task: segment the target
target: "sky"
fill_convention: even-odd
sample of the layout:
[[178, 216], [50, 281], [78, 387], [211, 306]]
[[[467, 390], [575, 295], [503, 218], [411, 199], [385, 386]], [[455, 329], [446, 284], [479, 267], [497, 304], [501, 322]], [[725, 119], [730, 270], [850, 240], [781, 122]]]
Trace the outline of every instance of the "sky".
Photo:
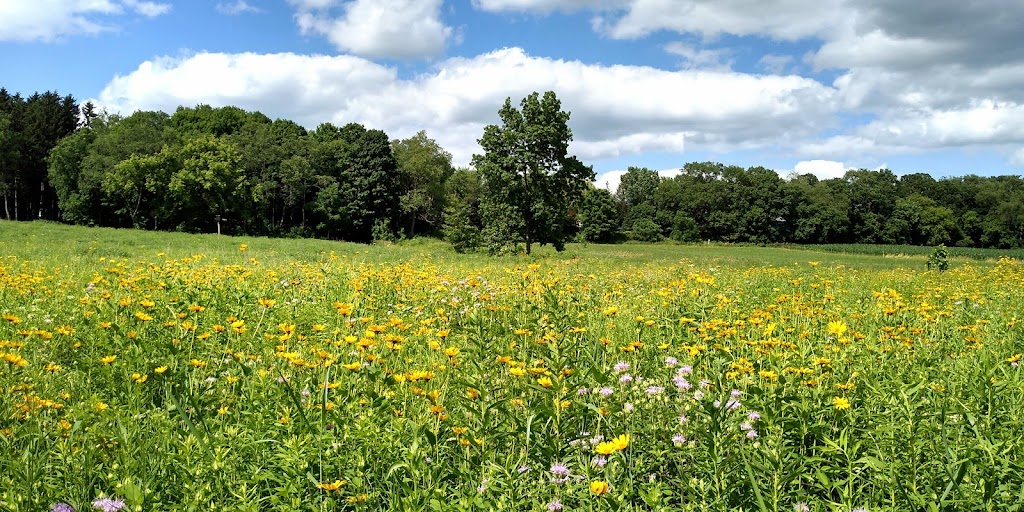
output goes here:
[[852, 168], [889, 168], [899, 175], [922, 172], [936, 176], [1021, 174], [1024, 165], [1024, 7], [1020, 0], [483, 0], [0, 0], [0, 87], [24, 94], [52, 90], [94, 103], [111, 114], [156, 109], [171, 113], [180, 105], [233, 105], [314, 128], [321, 123], [359, 123], [402, 139], [423, 130], [452, 154], [456, 165], [468, 165], [485, 125], [498, 122], [497, 111], [507, 97], [516, 103], [532, 92], [554, 91], [570, 115], [571, 152], [596, 170], [598, 185], [614, 187], [627, 166], [649, 167], [669, 175], [688, 161], [714, 161], [746, 167], [762, 165], [786, 176], [794, 172], [833, 178]]

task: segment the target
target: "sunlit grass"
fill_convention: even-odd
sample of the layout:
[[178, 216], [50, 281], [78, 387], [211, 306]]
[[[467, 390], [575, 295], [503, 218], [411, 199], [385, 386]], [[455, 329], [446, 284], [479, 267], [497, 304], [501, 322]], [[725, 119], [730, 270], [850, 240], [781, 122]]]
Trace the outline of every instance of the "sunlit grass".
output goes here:
[[561, 255], [545, 249], [529, 259], [457, 255], [438, 242], [419, 240], [384, 246], [86, 229], [39, 223], [0, 225], [0, 509], [45, 510], [60, 502], [86, 511], [96, 499], [111, 498], [139, 510], [608, 510], [807, 510], [1011, 509], [1024, 500], [1020, 448], [1024, 434], [1021, 317], [1024, 270], [1019, 261], [973, 262], [958, 259], [947, 273], [924, 271], [924, 260], [828, 254], [776, 248], [660, 245], [572, 246]]

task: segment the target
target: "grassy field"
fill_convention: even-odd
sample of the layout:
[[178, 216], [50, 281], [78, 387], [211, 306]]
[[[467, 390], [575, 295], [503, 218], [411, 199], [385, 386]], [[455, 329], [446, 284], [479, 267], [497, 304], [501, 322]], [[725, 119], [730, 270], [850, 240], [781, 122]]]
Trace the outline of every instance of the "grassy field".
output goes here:
[[293, 510], [1019, 510], [1024, 500], [1024, 381], [1021, 370], [1024, 267], [1019, 260], [954, 257], [949, 272], [925, 271], [926, 255], [880, 256], [780, 248], [658, 245], [572, 246], [563, 254], [544, 249], [527, 259], [458, 255], [434, 240], [375, 246], [308, 240], [277, 240], [79, 228], [53, 224], [0, 222], [0, 508], [6, 510]]
[[[927, 256], [933, 251], [934, 247], [906, 245], [837, 244], [829, 245], [796, 245], [791, 247], [798, 249], [818, 252], [873, 255], [892, 257], [921, 256]], [[997, 260], [1004, 257], [1019, 259], [1024, 258], [1024, 249], [999, 249], [964, 247], [948, 247], [947, 251], [950, 256], [966, 259], [981, 260]]]

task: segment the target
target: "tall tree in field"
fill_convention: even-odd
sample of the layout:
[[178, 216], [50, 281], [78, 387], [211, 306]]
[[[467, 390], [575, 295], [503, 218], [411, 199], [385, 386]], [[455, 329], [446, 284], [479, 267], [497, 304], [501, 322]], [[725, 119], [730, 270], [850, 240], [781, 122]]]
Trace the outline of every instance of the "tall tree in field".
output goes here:
[[615, 201], [611, 193], [603, 188], [590, 188], [584, 194], [577, 216], [581, 225], [581, 234], [584, 240], [591, 242], [608, 243], [614, 241], [618, 228], [617, 209]]
[[374, 225], [378, 224], [391, 226], [398, 209], [399, 186], [397, 174], [397, 164], [392, 153], [389, 139], [383, 131], [367, 129], [359, 124], [351, 123], [340, 128], [325, 122], [312, 134], [313, 142], [310, 159], [317, 184], [311, 212], [318, 221], [315, 234], [329, 238], [339, 238], [351, 241], [370, 242], [373, 238]]
[[615, 193], [621, 208], [624, 228], [630, 230], [636, 221], [645, 218], [654, 220], [655, 214], [654, 200], [661, 178], [657, 172], [644, 167], [636, 167], [630, 166], [622, 177]]
[[17, 139], [18, 135], [14, 128], [13, 116], [7, 112], [0, 110], [0, 192], [3, 196], [4, 219], [12, 219], [12, 200], [15, 194], [16, 176], [16, 167], [19, 161], [19, 155]]
[[568, 212], [570, 207], [578, 202], [594, 176], [593, 170], [567, 154], [568, 144], [573, 137], [568, 125], [570, 114], [561, 110], [561, 104], [554, 93], [549, 91], [542, 97], [536, 92], [521, 100], [521, 111], [514, 108], [509, 97], [499, 111], [501, 125], [487, 125], [479, 142], [484, 151], [483, 155], [473, 155], [473, 164], [481, 174], [483, 185], [481, 204], [485, 243], [490, 253], [507, 252], [522, 242], [528, 255], [534, 243], [550, 243], [560, 251], [570, 235]]
[[45, 218], [53, 220], [58, 218], [57, 196], [47, 180], [48, 169], [46, 160], [50, 151], [63, 138], [74, 132], [78, 126], [79, 112], [78, 105], [72, 96], [61, 96], [55, 92], [37, 93], [28, 98], [25, 104], [23, 124], [23, 141], [21, 173], [19, 181], [24, 185], [27, 213], [23, 218]]
[[410, 236], [416, 235], [417, 221], [421, 221], [427, 225], [426, 230], [421, 227], [421, 231], [432, 231], [440, 226], [445, 205], [445, 182], [454, 172], [451, 154], [443, 149], [436, 141], [427, 137], [426, 132], [421, 130], [411, 138], [391, 141], [392, 151], [397, 162], [401, 185], [400, 207], [402, 214], [402, 224]]

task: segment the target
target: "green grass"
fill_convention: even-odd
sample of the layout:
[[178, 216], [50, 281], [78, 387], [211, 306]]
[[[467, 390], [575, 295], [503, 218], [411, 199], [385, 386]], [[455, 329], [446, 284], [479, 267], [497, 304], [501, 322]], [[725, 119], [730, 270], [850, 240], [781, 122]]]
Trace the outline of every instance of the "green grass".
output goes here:
[[792, 510], [803, 503], [814, 512], [933, 510], [1020, 510], [1024, 499], [1024, 376], [1021, 371], [1024, 266], [1019, 261], [955, 258], [948, 272], [926, 271], [924, 255], [891, 256], [822, 252], [803, 248], [675, 244], [572, 245], [562, 254], [543, 247], [529, 257], [459, 255], [437, 240], [420, 239], [384, 245], [94, 229], [46, 223], [0, 223], [0, 510], [45, 510], [62, 501], [84, 512], [97, 497], [123, 498], [131, 511], [546, 510], [557, 500], [569, 511]]
[[[923, 256], [927, 257], [935, 248], [928, 246], [900, 245], [845, 244], [833, 244], [829, 245], [815, 244], [807, 245], [794, 245], [796, 249], [820, 252], [853, 254], [876, 255], [890, 257]], [[1004, 257], [1019, 259], [1024, 259], [1024, 249], [1001, 249], [958, 247], [947, 247], [947, 251], [951, 257], [975, 260], [997, 260]]]
[[[835, 265], [866, 269], [923, 268], [931, 248], [910, 246], [835, 245], [769, 246], [718, 244], [570, 244], [564, 253], [558, 254], [550, 247], [537, 247], [532, 257], [493, 258], [480, 254], [458, 255], [440, 240], [422, 238], [381, 245], [369, 245], [310, 239], [280, 239], [188, 234], [121, 229], [80, 227], [47, 222], [20, 222], [0, 221], [0, 242], [5, 254], [49, 266], [91, 265], [97, 257], [142, 259], [148, 261], [182, 258], [196, 254], [202, 254], [220, 261], [238, 260], [239, 245], [245, 243], [270, 265], [291, 261], [314, 261], [324, 258], [332, 251], [344, 253], [357, 262], [397, 263], [427, 257], [433, 262], [455, 266], [498, 262], [511, 263], [551, 259], [593, 261], [625, 265], [634, 264], [669, 265], [685, 261], [704, 266], [720, 265], [734, 267], [781, 266], [801, 265], [813, 260], [828, 266]], [[990, 263], [1002, 256], [1021, 257], [1024, 251], [949, 248], [953, 265]]]

